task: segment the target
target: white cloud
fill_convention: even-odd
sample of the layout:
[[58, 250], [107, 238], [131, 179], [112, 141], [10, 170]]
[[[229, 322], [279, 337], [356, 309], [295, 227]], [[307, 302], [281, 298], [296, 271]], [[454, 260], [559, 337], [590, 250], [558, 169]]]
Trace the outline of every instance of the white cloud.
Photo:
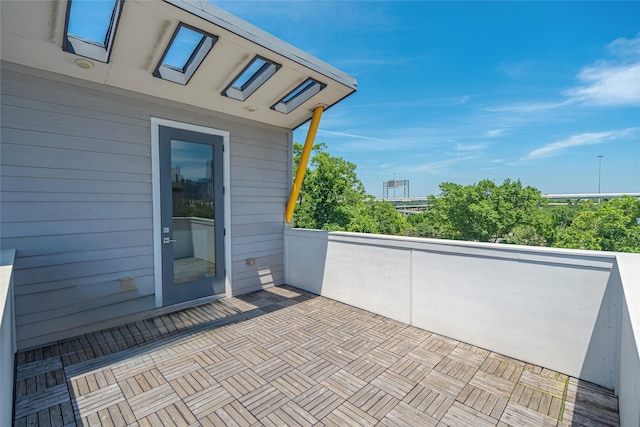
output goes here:
[[566, 149], [573, 147], [598, 144], [614, 139], [622, 138], [636, 132], [639, 128], [627, 128], [627, 129], [603, 132], [590, 132], [573, 135], [568, 138], [549, 144], [529, 152], [524, 160], [553, 156]]
[[482, 150], [486, 148], [486, 146], [482, 144], [465, 144], [467, 145], [456, 143], [455, 147], [455, 151], [462, 151], [466, 152], [473, 151], [478, 151]]
[[485, 132], [484, 135], [490, 137], [497, 137], [502, 136], [505, 130], [506, 129], [493, 129], [495, 130], [490, 130]]
[[496, 107], [489, 107], [484, 109], [485, 111], [494, 112], [530, 113], [543, 112], [573, 104], [576, 100], [570, 99], [562, 101], [554, 102], [527, 102], [514, 104], [510, 104]]
[[571, 98], [584, 103], [599, 106], [640, 106], [640, 62], [628, 65], [615, 65], [605, 62], [601, 62], [593, 66], [583, 68], [577, 77], [584, 85], [564, 91], [563, 94]]
[[454, 157], [452, 158], [435, 161], [420, 165], [415, 166], [411, 166], [405, 169], [406, 171], [415, 173], [416, 172], [426, 173], [430, 173], [434, 174], [446, 169], [458, 163], [474, 159], [479, 157], [477, 156], [468, 155], [466, 156]]

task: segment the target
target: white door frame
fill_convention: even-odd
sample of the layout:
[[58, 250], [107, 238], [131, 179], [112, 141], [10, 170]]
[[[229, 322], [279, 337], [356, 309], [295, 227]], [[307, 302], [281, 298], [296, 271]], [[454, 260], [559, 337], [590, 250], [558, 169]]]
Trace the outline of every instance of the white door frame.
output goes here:
[[160, 188], [160, 165], [159, 142], [159, 127], [163, 126], [223, 137], [223, 158], [224, 216], [225, 235], [224, 239], [225, 261], [225, 274], [224, 278], [225, 288], [225, 295], [228, 297], [232, 296], [231, 281], [231, 239], [230, 178], [229, 132], [217, 129], [159, 118], [151, 117], [152, 174], [153, 214], [153, 246], [155, 289], [155, 304], [156, 308], [162, 307], [163, 296], [162, 291], [162, 244], [161, 221]]

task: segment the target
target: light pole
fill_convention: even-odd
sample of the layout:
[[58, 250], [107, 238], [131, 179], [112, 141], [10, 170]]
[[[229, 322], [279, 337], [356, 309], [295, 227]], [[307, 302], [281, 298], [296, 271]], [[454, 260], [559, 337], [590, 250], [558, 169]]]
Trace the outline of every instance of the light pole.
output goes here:
[[[603, 155], [598, 155], [597, 158], [599, 159], [598, 164], [599, 162], [598, 171], [598, 194], [602, 193], [601, 192], [601, 168], [602, 158], [605, 156]], [[598, 203], [602, 202], [599, 196]]]
[[394, 196], [393, 196], [395, 200], [396, 194], [396, 173], [393, 174], [394, 178], [393, 186], [394, 190]]

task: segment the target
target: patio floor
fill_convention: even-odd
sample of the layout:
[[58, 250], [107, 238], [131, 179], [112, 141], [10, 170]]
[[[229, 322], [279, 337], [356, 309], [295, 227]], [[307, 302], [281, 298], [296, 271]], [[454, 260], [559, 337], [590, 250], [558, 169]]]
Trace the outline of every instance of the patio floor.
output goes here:
[[285, 285], [234, 298], [217, 301], [164, 316], [66, 340], [48, 346], [19, 353], [16, 358], [15, 426], [125, 426], [218, 426], [224, 425], [252, 426], [371, 425], [408, 426], [509, 425], [522, 426], [619, 425], [617, 398], [607, 389], [451, 339]]

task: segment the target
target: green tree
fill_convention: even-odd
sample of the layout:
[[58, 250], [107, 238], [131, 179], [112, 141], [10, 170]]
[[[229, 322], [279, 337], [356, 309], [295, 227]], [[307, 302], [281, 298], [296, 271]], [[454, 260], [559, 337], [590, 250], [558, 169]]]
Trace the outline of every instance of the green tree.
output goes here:
[[[401, 234], [410, 227], [405, 218], [396, 211], [388, 202], [375, 202], [372, 197], [366, 193], [364, 186], [356, 174], [356, 165], [340, 157], [331, 156], [326, 150], [326, 145], [321, 143], [313, 146], [313, 155], [303, 181], [297, 206], [294, 212], [294, 222], [296, 227], [305, 228], [385, 234]], [[300, 143], [294, 143], [294, 165], [298, 165], [303, 147]]]
[[637, 220], [640, 216], [640, 199], [624, 196], [596, 205], [590, 204], [578, 214], [569, 226], [562, 232], [554, 246], [559, 247], [596, 250], [630, 252], [640, 253], [640, 225]]
[[[529, 240], [544, 240], [543, 226], [544, 222], [539, 215], [539, 209], [546, 204], [539, 191], [531, 186], [523, 187], [519, 180], [514, 182], [507, 178], [500, 186], [489, 180], [483, 180], [476, 184], [467, 186], [446, 182], [440, 185], [441, 194], [437, 197], [430, 196], [430, 209], [423, 216], [423, 221], [416, 225], [416, 233], [421, 236], [476, 241], [496, 241], [507, 238], [516, 227], [525, 225], [531, 227], [527, 232]], [[530, 238], [532, 233], [536, 234], [536, 239]]]

